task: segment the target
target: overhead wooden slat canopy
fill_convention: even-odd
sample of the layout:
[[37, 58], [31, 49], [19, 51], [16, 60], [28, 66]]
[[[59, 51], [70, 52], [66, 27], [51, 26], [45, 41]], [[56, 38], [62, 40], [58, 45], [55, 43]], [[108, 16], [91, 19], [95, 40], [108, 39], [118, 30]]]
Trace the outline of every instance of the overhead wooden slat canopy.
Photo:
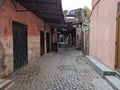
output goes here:
[[34, 13], [36, 15], [42, 19], [47, 23], [51, 24], [52, 25], [63, 25], [64, 23], [64, 19], [63, 15], [62, 10], [61, 0], [14, 0], [19, 3], [27, 9], [28, 10], [17, 10], [20, 11], [30, 11]]

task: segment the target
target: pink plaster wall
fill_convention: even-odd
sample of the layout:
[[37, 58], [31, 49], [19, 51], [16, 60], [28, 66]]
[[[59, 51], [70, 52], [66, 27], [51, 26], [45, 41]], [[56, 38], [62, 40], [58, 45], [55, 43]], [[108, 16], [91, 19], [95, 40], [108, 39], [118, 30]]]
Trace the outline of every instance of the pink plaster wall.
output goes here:
[[[11, 0], [7, 0], [2, 7], [1, 9], [0, 7], [0, 42], [3, 44], [5, 51], [6, 56], [4, 62], [5, 60], [5, 64], [6, 68], [4, 72], [2, 73], [5, 75], [6, 75], [10, 74], [13, 70], [13, 43], [12, 26], [12, 21], [14, 21], [27, 25], [28, 27], [28, 56], [29, 63], [35, 60], [35, 58], [40, 57], [40, 30], [44, 31], [44, 22], [39, 18], [32, 13], [30, 12], [16, 12], [15, 8], [14, 7], [10, 1]], [[18, 4], [18, 8], [20, 9], [24, 9], [23, 7]], [[48, 25], [47, 27], [49, 27]]]
[[[113, 68], [115, 68], [115, 48], [116, 32], [116, 22], [117, 8], [117, 4], [119, 0], [101, 0], [97, 6], [95, 8], [92, 14], [91, 19], [91, 23], [90, 40], [90, 55], [94, 56], [96, 58], [105, 64]], [[97, 0], [92, 0], [93, 2], [92, 6], [93, 5], [94, 5]]]

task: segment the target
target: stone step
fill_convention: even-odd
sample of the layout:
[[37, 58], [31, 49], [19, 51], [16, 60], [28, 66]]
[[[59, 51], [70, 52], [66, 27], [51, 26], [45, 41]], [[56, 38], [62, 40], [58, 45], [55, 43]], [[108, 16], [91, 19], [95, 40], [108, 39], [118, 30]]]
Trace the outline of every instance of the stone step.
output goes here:
[[116, 77], [120, 79], [120, 72], [119, 72], [115, 70], [116, 76]]
[[120, 79], [116, 78], [118, 77], [112, 76], [105, 76], [105, 78], [112, 87], [116, 90], [120, 90]]
[[104, 78], [105, 75], [115, 75], [115, 74], [114, 70], [111, 69], [105, 65], [100, 62], [98, 61], [100, 60], [98, 60], [93, 57], [89, 55], [87, 56], [86, 56], [88, 64], [92, 66], [92, 68], [93, 68], [98, 72], [100, 76]]
[[9, 85], [12, 81], [13, 80], [2, 80], [4, 81], [0, 80], [2, 81], [0, 84], [0, 90], [2, 90]]
[[94, 86], [95, 90], [113, 90], [113, 89], [110, 84], [107, 83], [107, 81], [100, 79], [97, 78], [92, 80], [92, 85]]

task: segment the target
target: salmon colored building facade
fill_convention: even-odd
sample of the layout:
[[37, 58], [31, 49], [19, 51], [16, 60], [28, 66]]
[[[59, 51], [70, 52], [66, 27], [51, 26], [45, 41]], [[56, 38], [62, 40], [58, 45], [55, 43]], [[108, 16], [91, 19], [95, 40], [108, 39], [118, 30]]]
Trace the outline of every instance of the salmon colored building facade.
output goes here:
[[117, 29], [117, 25], [118, 9], [119, 5], [118, 4], [120, 1], [120, 0], [92, 0], [92, 5], [93, 9], [91, 17], [91, 21], [90, 38], [90, 55], [94, 57], [100, 61], [101, 62], [110, 67], [114, 69], [117, 68], [115, 69], [120, 69], [120, 65], [117, 65], [120, 63], [120, 59], [117, 59], [119, 55], [117, 50], [119, 49], [118, 46], [116, 46]]
[[[48, 52], [47, 49], [47, 41], [50, 41], [49, 42], [49, 53], [51, 50], [51, 45], [53, 41], [55, 40], [51, 39], [51, 26], [46, 23], [41, 19], [38, 17], [33, 13], [29, 11], [23, 12], [16, 12], [15, 8], [11, 1], [12, 0], [7, 0], [4, 2], [0, 3], [1, 4], [0, 11], [0, 47], [1, 51], [0, 52], [2, 56], [2, 60], [0, 60], [0, 76], [4, 76], [8, 75], [14, 71], [15, 67], [15, 62], [17, 66], [17, 62], [15, 60], [16, 56], [15, 58], [16, 53], [20, 54], [21, 53], [22, 53], [28, 56], [26, 57], [27, 61], [26, 62], [22, 61], [23, 65], [28, 63], [32, 63], [35, 59], [39, 58], [43, 48], [44, 48], [43, 54], [45, 54]], [[17, 6], [19, 9], [24, 10], [25, 8], [18, 3]], [[54, 34], [53, 32], [52, 37], [56, 36], [57, 31], [54, 27]], [[25, 30], [22, 34], [22, 31], [19, 31], [18, 27], [22, 27], [20, 28], [25, 29]], [[25, 49], [26, 51], [26, 53], [18, 51], [20, 50], [21, 49]], [[15, 39], [20, 36], [18, 35], [23, 35], [23, 37], [16, 40]], [[45, 43], [43, 47], [41, 47], [41, 42]], [[39, 33], [43, 32], [43, 37], [39, 36], [42, 35]], [[22, 59], [25, 57], [21, 55], [21, 57], [18, 57]], [[20, 63], [18, 59], [18, 66]], [[19, 33], [18, 31], [13, 29], [18, 29]], [[23, 43], [21, 40], [21, 39], [23, 39]], [[22, 46], [21, 43], [21, 41], [22, 42]], [[47, 39], [48, 36], [48, 40]], [[18, 68], [20, 67], [16, 67]], [[25, 33], [27, 34], [24, 34]], [[20, 49], [19, 48], [20, 46]]]

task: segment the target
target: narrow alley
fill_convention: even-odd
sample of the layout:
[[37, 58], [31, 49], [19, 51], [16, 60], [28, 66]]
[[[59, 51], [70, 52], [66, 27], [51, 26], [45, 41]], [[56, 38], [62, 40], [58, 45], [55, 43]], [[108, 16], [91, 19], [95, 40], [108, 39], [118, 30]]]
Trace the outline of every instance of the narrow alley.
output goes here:
[[0, 90], [120, 90], [120, 0], [109, 0], [109, 2], [106, 0], [0, 0]]
[[[8, 78], [15, 80], [13, 81], [15, 82], [14, 85], [8, 90], [112, 90], [110, 86], [102, 78], [87, 64], [86, 59], [81, 52], [69, 46], [65, 45], [64, 47], [60, 48], [58, 53], [54, 53], [48, 54], [35, 61], [34, 63], [29, 64], [22, 68], [17, 71]], [[99, 82], [99, 83], [97, 82], [98, 80]]]

